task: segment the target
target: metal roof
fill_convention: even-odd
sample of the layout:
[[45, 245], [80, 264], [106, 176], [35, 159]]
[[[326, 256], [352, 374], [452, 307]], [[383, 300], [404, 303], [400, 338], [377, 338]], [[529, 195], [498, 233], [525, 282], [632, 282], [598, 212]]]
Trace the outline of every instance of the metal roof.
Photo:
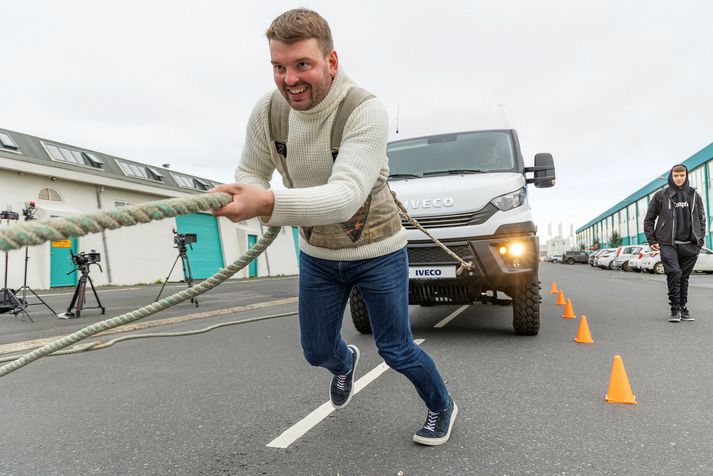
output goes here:
[[[117, 179], [127, 182], [184, 192], [192, 192], [203, 193], [200, 189], [191, 189], [179, 186], [171, 173], [194, 179], [211, 186], [220, 183], [213, 180], [203, 178], [180, 172], [176, 170], [138, 162], [131, 160], [113, 156], [100, 152], [48, 139], [38, 137], [6, 129], [0, 129], [1, 132], [8, 134], [18, 147], [19, 153], [0, 147], [0, 157], [73, 171], [84, 174], [88, 174]], [[54, 160], [50, 156], [43, 144], [63, 147], [77, 151], [90, 153], [99, 158], [103, 163], [103, 167], [94, 167]], [[162, 180], [143, 179], [125, 174], [116, 160], [142, 167], [148, 167], [160, 173]]]
[[[613, 214], [623, 209], [629, 205], [657, 190], [667, 184], [668, 176], [670, 169], [668, 169], [648, 184], [638, 190], [625, 198], [598, 216], [576, 230], [576, 233], [583, 231]], [[697, 167], [713, 159], [713, 142], [681, 163], [687, 167], [691, 171]]]

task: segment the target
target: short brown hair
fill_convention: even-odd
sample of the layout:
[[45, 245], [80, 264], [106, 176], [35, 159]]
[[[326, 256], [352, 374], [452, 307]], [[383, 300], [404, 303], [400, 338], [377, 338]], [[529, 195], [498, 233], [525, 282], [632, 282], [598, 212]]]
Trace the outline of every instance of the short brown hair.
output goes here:
[[687, 172], [687, 170], [685, 166], [681, 165], [677, 165], [672, 168], [672, 172], [680, 173], [681, 172]]
[[322, 52], [326, 57], [333, 49], [333, 42], [330, 28], [326, 20], [316, 12], [305, 8], [300, 8], [287, 11], [275, 18], [266, 32], [267, 40], [276, 40], [287, 43], [293, 43], [302, 40], [313, 38], [317, 39]]

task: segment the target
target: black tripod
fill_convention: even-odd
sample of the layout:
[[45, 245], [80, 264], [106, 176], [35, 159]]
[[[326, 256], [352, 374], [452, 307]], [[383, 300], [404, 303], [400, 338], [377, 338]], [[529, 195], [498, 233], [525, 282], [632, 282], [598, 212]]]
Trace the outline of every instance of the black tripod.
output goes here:
[[[81, 275], [77, 284], [75, 290], [72, 300], [64, 315], [59, 315], [57, 316], [65, 319], [72, 318], [79, 318], [82, 309], [101, 309], [101, 315], [105, 314], [105, 310], [100, 301], [90, 276], [89, 275], [89, 268], [91, 264], [96, 264], [103, 273], [101, 266], [97, 263], [81, 263], [73, 270], [66, 274], [70, 274], [79, 270]], [[86, 300], [86, 284], [88, 281], [98, 304], [98, 306], [90, 307], [84, 307]], [[76, 308], [76, 312], [72, 312], [72, 308]]]
[[[179, 238], [173, 238], [179, 251], [178, 255], [175, 260], [154, 302], [158, 301], [179, 259], [181, 259], [183, 271], [184, 279], [186, 282], [189, 289], [193, 286], [193, 279], [187, 252], [186, 244], [193, 249], [190, 243], [186, 243], [185, 234], [183, 238], [174, 232]], [[191, 298], [190, 302], [195, 304], [195, 308], [199, 306], [197, 299]], [[193, 239], [195, 240], [195, 235], [193, 235]]]
[[[44, 305], [54, 316], [57, 313], [33, 290], [31, 288], [27, 283], [27, 276], [29, 256], [28, 255], [28, 247], [26, 247], [25, 252], [24, 277], [23, 282], [23, 286], [16, 290], [16, 295], [19, 295], [22, 290], [22, 296], [21, 301], [25, 303], [25, 306], [36, 305]], [[27, 303], [26, 297], [27, 291], [31, 292], [40, 302], [36, 303]]]
[[26, 310], [27, 304], [23, 294], [23, 299], [18, 299], [16, 291], [7, 287], [8, 269], [8, 253], [6, 250], [5, 255], [5, 266], [4, 283], [3, 287], [0, 291], [0, 313], [11, 312], [15, 316], [21, 313], [28, 318], [30, 322], [34, 322]]

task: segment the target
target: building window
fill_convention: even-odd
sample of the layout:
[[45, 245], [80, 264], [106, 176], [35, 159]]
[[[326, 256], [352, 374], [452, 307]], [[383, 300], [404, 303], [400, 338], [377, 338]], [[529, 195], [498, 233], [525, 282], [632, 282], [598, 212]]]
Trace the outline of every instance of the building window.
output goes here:
[[94, 168], [103, 169], [104, 163], [101, 159], [94, 154], [89, 152], [80, 151], [57, 145], [49, 144], [42, 142], [43, 145], [52, 160], [83, 166]]
[[18, 151], [18, 146], [8, 134], [0, 131], [0, 148], [6, 149], [14, 151]]
[[37, 198], [41, 200], [54, 201], [59, 202], [63, 202], [61, 195], [55, 190], [51, 188], [42, 188], [38, 194]]
[[136, 164], [120, 160], [115, 160], [125, 175], [159, 182], [162, 182], [164, 177], [158, 170], [144, 165]]
[[115, 208], [118, 208], [125, 207], [133, 205], [133, 203], [124, 201], [115, 200], [114, 203]]
[[179, 187], [202, 191], [207, 191], [215, 185], [213, 183], [198, 178], [181, 175], [175, 173], [171, 173], [171, 175], [179, 186]]

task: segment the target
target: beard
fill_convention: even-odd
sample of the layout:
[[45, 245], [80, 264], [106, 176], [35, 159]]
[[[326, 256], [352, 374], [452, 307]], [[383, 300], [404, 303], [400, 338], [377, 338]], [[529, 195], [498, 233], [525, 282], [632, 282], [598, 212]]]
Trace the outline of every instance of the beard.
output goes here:
[[302, 111], [311, 109], [318, 105], [328, 94], [333, 80], [329, 73], [329, 66], [325, 64], [322, 71], [322, 76], [318, 82], [312, 83], [302, 82], [294, 86], [290, 86], [290, 89], [296, 89], [302, 87], [308, 87], [309, 101], [299, 100], [294, 100], [291, 96], [286, 85], [281, 85], [280, 89], [282, 94], [293, 109]]

